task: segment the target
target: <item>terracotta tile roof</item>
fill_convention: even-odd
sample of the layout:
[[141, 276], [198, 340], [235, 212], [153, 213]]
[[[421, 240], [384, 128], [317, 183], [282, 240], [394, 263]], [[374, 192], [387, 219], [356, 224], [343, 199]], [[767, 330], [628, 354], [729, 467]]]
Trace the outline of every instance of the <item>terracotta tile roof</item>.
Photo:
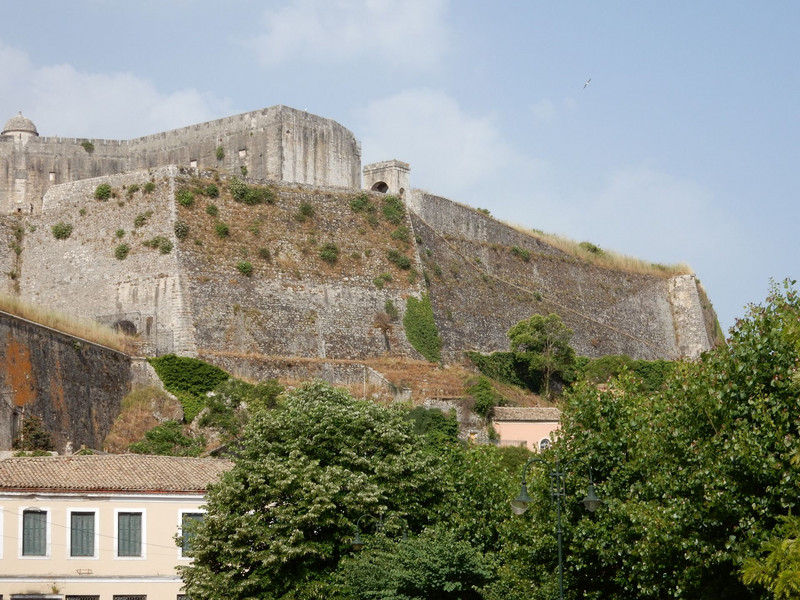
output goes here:
[[493, 410], [493, 421], [560, 421], [560, 417], [561, 413], [559, 409], [548, 407], [495, 407]]
[[217, 481], [221, 474], [233, 466], [232, 462], [221, 459], [175, 457], [128, 454], [124, 455], [79, 455], [36, 457], [17, 457], [0, 460], [0, 491], [111, 492], [189, 493], [204, 492], [209, 484]]

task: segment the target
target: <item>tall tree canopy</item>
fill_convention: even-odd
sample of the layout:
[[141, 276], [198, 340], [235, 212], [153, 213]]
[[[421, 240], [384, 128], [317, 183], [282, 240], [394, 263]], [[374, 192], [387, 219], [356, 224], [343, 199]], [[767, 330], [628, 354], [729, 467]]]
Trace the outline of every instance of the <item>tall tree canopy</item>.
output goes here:
[[438, 500], [447, 494], [448, 478], [435, 454], [427, 451], [399, 410], [390, 410], [369, 402], [355, 400], [345, 392], [315, 382], [286, 395], [277, 409], [256, 413], [247, 426], [235, 467], [208, 493], [208, 513], [193, 539], [194, 563], [182, 569], [187, 593], [195, 600], [227, 598], [316, 598], [348, 547], [360, 515], [389, 513], [401, 516], [415, 533], [431, 520]]
[[535, 314], [528, 319], [521, 321], [512, 327], [508, 332], [512, 350], [523, 353], [529, 365], [529, 370], [533, 372], [541, 372], [543, 383], [543, 392], [545, 396], [550, 397], [551, 380], [556, 374], [569, 377], [576, 361], [575, 352], [569, 345], [573, 332], [570, 328], [566, 326], [558, 315], [552, 314], [546, 316]]
[[644, 598], [743, 599], [768, 597], [764, 589], [744, 585], [739, 572], [744, 560], [756, 555], [782, 516], [797, 510], [800, 472], [795, 460], [800, 432], [800, 301], [791, 281], [781, 287], [774, 285], [765, 305], [754, 305], [732, 330], [728, 345], [704, 354], [699, 361], [683, 363], [659, 393], [641, 393], [639, 383], [623, 376], [606, 392], [587, 385], [577, 385], [570, 391], [562, 417], [563, 447], [573, 454], [591, 458], [606, 504], [596, 520], [573, 520], [568, 564], [572, 581], [589, 598]]

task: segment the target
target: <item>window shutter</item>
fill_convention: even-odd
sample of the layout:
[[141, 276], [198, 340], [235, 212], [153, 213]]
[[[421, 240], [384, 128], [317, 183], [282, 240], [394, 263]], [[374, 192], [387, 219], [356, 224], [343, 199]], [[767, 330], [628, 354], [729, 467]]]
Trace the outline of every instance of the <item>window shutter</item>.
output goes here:
[[44, 511], [33, 510], [23, 511], [23, 547], [22, 552], [23, 556], [46, 556], [46, 519], [47, 513]]
[[82, 512], [75, 512], [71, 514], [71, 545], [70, 556], [94, 556], [94, 513]]
[[118, 556], [141, 556], [141, 531], [142, 517], [141, 513], [121, 513], [118, 514]]

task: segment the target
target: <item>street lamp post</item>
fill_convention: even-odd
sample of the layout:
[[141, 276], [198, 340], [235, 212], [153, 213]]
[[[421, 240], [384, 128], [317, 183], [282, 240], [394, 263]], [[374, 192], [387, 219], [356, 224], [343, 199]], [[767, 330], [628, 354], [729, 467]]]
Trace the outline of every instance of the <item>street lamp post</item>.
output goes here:
[[[563, 584], [563, 551], [562, 504], [566, 495], [565, 490], [566, 467], [573, 463], [577, 462], [577, 458], [562, 463], [557, 459], [552, 463], [542, 458], [532, 456], [525, 464], [523, 469], [520, 494], [511, 503], [511, 507], [514, 514], [519, 515], [523, 514], [533, 500], [528, 494], [526, 476], [528, 467], [535, 462], [542, 463], [548, 471], [550, 482], [550, 491], [551, 499], [555, 503], [557, 512], [557, 533], [559, 576], [559, 596], [560, 600], [564, 599]], [[594, 512], [602, 502], [596, 495], [592, 479], [592, 471], [589, 467], [589, 485], [587, 494], [583, 501], [587, 510]]]

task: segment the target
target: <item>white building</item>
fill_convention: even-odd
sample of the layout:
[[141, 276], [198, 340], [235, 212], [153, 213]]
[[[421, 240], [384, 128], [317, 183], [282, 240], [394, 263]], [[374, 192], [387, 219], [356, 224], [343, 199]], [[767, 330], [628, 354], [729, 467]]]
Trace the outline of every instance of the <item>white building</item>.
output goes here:
[[64, 456], [10, 458], [0, 461], [0, 600], [178, 600], [182, 598], [182, 582], [176, 573], [176, 566], [189, 563], [185, 547], [178, 546], [175, 539], [185, 522], [202, 518], [205, 490], [233, 465], [228, 460], [136, 455]]

